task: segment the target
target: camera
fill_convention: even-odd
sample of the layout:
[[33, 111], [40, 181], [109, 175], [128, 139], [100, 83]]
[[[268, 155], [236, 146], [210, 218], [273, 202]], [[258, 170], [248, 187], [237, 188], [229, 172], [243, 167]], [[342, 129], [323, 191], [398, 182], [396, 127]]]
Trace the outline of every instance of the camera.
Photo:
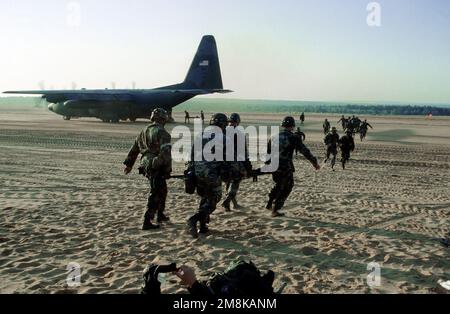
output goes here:
[[162, 273], [167, 273], [176, 272], [178, 269], [175, 263], [167, 265], [159, 265], [153, 264], [149, 265], [145, 268], [143, 272], [143, 276], [144, 282], [141, 288], [141, 294], [157, 295], [161, 294], [161, 284], [158, 280], [158, 275]]

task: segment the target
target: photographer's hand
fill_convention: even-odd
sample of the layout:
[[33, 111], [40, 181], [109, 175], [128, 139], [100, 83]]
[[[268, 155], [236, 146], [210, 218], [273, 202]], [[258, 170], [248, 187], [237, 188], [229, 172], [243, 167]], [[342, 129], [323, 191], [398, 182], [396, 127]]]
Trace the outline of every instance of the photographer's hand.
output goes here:
[[182, 284], [186, 285], [187, 287], [191, 288], [197, 280], [195, 273], [195, 270], [188, 266], [184, 265], [180, 267], [177, 272], [173, 273], [177, 276], [182, 280]]

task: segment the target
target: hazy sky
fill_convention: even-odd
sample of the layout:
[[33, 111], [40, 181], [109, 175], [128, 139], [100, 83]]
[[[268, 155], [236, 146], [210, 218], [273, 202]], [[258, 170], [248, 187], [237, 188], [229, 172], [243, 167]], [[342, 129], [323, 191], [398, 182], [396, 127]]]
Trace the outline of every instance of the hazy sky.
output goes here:
[[229, 97], [265, 99], [278, 99], [340, 101], [379, 101], [450, 102], [450, 0], [391, 0], [377, 1], [381, 6], [381, 27], [370, 27], [367, 23], [367, 4], [371, 1], [357, 0], [282, 0], [278, 1], [252, 0], [131, 0], [127, 1], [97, 0], [74, 1], [52, 0], [0, 0], [0, 91], [20, 89], [39, 89], [38, 82], [45, 81], [45, 88], [71, 88], [72, 82], [77, 82], [77, 87], [96, 88], [111, 87], [111, 82], [116, 82], [116, 88], [129, 88], [134, 80], [139, 88], [150, 88], [181, 82], [184, 78], [202, 35], [213, 34], [218, 44], [224, 87], [235, 90]]

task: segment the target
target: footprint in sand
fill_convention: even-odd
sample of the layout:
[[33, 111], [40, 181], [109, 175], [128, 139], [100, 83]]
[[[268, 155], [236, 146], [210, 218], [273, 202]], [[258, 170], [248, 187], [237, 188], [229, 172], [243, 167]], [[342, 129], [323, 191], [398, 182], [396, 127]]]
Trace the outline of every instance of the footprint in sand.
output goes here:
[[107, 266], [103, 267], [98, 267], [94, 269], [89, 270], [88, 273], [89, 274], [95, 276], [104, 276], [108, 273], [114, 270], [112, 269], [114, 268]]
[[305, 247], [300, 250], [301, 253], [307, 256], [316, 255], [318, 252], [318, 250], [312, 247]]

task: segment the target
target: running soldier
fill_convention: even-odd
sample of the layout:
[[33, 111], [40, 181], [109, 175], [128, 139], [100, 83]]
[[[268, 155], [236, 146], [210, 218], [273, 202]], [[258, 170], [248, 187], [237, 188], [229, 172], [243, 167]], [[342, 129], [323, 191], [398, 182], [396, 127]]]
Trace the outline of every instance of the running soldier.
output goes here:
[[[228, 120], [226, 115], [222, 113], [213, 114], [210, 125], [219, 127], [223, 132], [219, 134], [205, 131], [201, 134], [201, 151], [195, 151], [195, 144], [192, 149], [191, 158], [188, 167], [194, 171], [196, 179], [197, 193], [201, 198], [197, 213], [188, 219], [188, 231], [192, 237], [197, 238], [199, 233], [206, 234], [209, 230], [207, 224], [209, 223], [210, 215], [215, 211], [216, 207], [222, 196], [222, 176], [227, 173], [225, 158], [226, 156], [226, 150], [225, 146], [226, 142], [225, 133], [224, 135]], [[207, 144], [214, 140], [215, 143], [220, 142], [223, 146], [221, 147], [211, 146], [211, 155], [219, 154], [219, 158], [215, 158], [211, 161], [206, 160], [203, 150]], [[201, 225], [199, 230], [196, 228], [198, 223]], [[222, 151], [216, 151], [222, 148]]]
[[[227, 160], [227, 165], [229, 170], [229, 174], [225, 180], [227, 196], [222, 204], [226, 211], [231, 211], [230, 206], [230, 202], [232, 202], [235, 209], [239, 209], [240, 207], [237, 201], [236, 196], [242, 179], [247, 177], [252, 171], [252, 165], [248, 158], [247, 143], [245, 136], [246, 135], [242, 133], [236, 128], [240, 125], [241, 119], [238, 113], [232, 113], [230, 116], [228, 128], [233, 128], [235, 138], [227, 140], [233, 140], [234, 149], [233, 160]], [[238, 138], [241, 137], [244, 141], [244, 151], [239, 151]]]
[[346, 134], [349, 130], [353, 135], [355, 132], [355, 116], [351, 117], [348, 117], [347, 122], [346, 128], [345, 130]]
[[150, 186], [150, 191], [147, 204], [147, 210], [145, 214], [142, 229], [145, 230], [157, 229], [160, 225], [152, 223], [156, 212], [158, 216], [157, 223], [168, 221], [169, 217], [165, 216], [164, 212], [167, 195], [167, 188], [166, 179], [170, 177], [172, 160], [171, 157], [171, 135], [163, 128], [169, 118], [167, 112], [163, 109], [159, 108], [152, 111], [151, 119], [152, 123], [144, 129], [136, 139], [124, 163], [125, 167], [124, 171], [125, 175], [130, 173], [136, 161], [137, 157], [141, 154], [141, 158], [139, 172], [148, 178]]
[[[309, 150], [301, 141], [300, 137], [293, 132], [295, 125], [295, 121], [293, 117], [287, 117], [282, 121], [281, 128], [282, 128], [279, 134], [274, 136], [278, 137], [278, 152], [277, 156], [279, 159], [279, 168], [271, 175], [275, 184], [269, 195], [269, 200], [266, 207], [267, 209], [272, 210], [272, 217], [285, 216], [278, 211], [281, 210], [286, 200], [292, 191], [294, 184], [294, 175], [295, 170], [293, 162], [293, 154], [295, 149], [299, 147], [301, 153], [308, 159], [317, 171], [321, 168], [316, 159]], [[271, 141], [275, 141], [273, 136], [268, 146], [268, 153], [271, 154]]]
[[[301, 131], [300, 127], [297, 127], [295, 134], [299, 136], [301, 140], [302, 144], [305, 141], [306, 137], [305, 133]], [[300, 152], [300, 151], [299, 147], [296, 147], [295, 152], [296, 157]]]
[[329, 159], [331, 154], [333, 156], [331, 161], [331, 165], [333, 172], [334, 170], [335, 163], [336, 161], [337, 149], [339, 142], [339, 135], [338, 135], [336, 127], [332, 127], [332, 128], [331, 132], [326, 135], [324, 139], [324, 142], [327, 147], [326, 157], [324, 161], [325, 164]]
[[344, 129], [344, 132], [347, 127], [348, 120], [346, 119], [344, 115], [342, 115], [341, 119], [337, 122], [340, 123], [341, 123], [342, 127], [343, 131]]
[[360, 130], [360, 137], [361, 143], [364, 140], [367, 134], [368, 128], [369, 126], [372, 130], [374, 128], [368, 123], [366, 119], [361, 123]]
[[305, 120], [305, 115], [303, 111], [300, 116], [300, 121], [301, 125], [303, 125]]
[[350, 157], [350, 152], [354, 151], [355, 147], [354, 139], [353, 138], [351, 130], [347, 130], [346, 135], [345, 135], [339, 140], [339, 144], [341, 152], [341, 159], [342, 167], [345, 171], [345, 164], [349, 161]]
[[354, 130], [355, 128], [354, 132], [357, 133], [360, 131], [360, 127], [362, 122], [359, 117], [355, 117], [354, 122]]
[[331, 126], [329, 121], [327, 120], [329, 119], [325, 119], [325, 120], [323, 124], [323, 130], [325, 135], [327, 135], [330, 131]]

